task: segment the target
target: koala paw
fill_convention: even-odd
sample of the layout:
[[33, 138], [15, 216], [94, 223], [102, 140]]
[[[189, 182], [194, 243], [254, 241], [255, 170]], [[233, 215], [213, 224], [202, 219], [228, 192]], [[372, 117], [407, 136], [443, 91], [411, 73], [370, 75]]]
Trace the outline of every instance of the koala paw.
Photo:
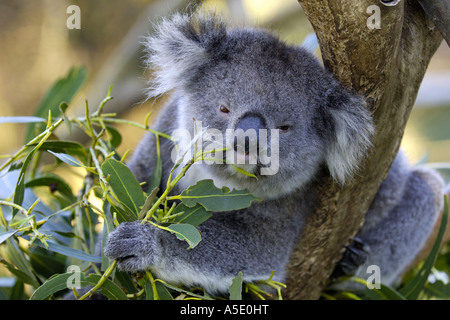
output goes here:
[[149, 266], [154, 265], [157, 259], [157, 254], [158, 250], [156, 236], [158, 229], [147, 223], [142, 225], [138, 222], [127, 222], [119, 225], [117, 229], [110, 233], [104, 251], [105, 256], [113, 260], [116, 260], [119, 269], [127, 271], [135, 271], [148, 269]]
[[346, 246], [346, 250], [341, 260], [337, 264], [335, 269], [331, 277], [332, 279], [336, 279], [342, 276], [350, 276], [354, 275], [359, 267], [360, 266], [365, 263], [368, 257], [368, 253], [365, 249], [361, 239], [358, 238], [354, 238], [349, 246]]

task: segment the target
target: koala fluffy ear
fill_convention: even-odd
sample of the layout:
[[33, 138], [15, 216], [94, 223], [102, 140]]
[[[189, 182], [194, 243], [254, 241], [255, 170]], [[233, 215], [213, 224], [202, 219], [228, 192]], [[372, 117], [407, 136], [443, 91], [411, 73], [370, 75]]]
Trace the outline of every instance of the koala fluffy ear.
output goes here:
[[216, 51], [220, 43], [226, 36], [226, 29], [224, 23], [217, 17], [210, 14], [206, 15], [201, 14], [191, 15], [181, 14], [177, 13], [168, 19], [162, 20], [157, 26], [154, 34], [146, 38], [145, 44], [147, 55], [147, 64], [155, 71], [155, 77], [152, 81], [152, 85], [147, 92], [149, 96], [156, 96], [171, 90], [184, 84], [193, 76], [195, 69], [200, 67], [207, 62], [210, 58], [209, 54], [214, 47]]
[[355, 170], [371, 145], [371, 138], [375, 131], [372, 117], [363, 97], [351, 93], [339, 85], [338, 87], [333, 89], [327, 97], [327, 111], [330, 121], [332, 130], [329, 143], [326, 147], [325, 156], [327, 165], [331, 175], [336, 181], [342, 185], [345, 181]]

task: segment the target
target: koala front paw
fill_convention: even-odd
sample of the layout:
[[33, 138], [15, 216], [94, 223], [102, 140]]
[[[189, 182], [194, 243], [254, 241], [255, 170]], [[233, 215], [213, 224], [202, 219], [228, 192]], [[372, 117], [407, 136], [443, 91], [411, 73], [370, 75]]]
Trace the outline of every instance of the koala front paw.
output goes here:
[[129, 271], [135, 271], [148, 269], [148, 267], [154, 265], [157, 260], [158, 252], [157, 240], [156, 236], [158, 229], [147, 223], [143, 225], [138, 222], [127, 222], [119, 225], [117, 229], [110, 233], [104, 249], [105, 256], [113, 260], [116, 260], [119, 269]]
[[351, 276], [356, 274], [356, 272], [361, 265], [365, 263], [368, 257], [368, 252], [365, 250], [363, 242], [358, 238], [354, 238], [349, 246], [346, 246], [346, 250], [341, 260], [337, 264], [335, 269], [331, 277], [332, 279], [336, 279], [342, 276]]

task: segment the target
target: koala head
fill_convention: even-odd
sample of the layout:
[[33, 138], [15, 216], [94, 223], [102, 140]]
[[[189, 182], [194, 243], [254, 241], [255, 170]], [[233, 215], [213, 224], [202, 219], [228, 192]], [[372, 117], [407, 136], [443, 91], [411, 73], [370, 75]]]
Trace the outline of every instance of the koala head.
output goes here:
[[[258, 195], [270, 198], [282, 196], [300, 188], [310, 181], [321, 165], [325, 164], [333, 178], [341, 184], [351, 175], [370, 145], [370, 139], [374, 130], [371, 117], [363, 98], [348, 91], [323, 69], [315, 57], [300, 47], [286, 45], [271, 33], [261, 30], [248, 28], [230, 29], [215, 15], [200, 15], [192, 16], [178, 14], [160, 23], [155, 34], [147, 38], [148, 61], [155, 71], [155, 77], [148, 93], [153, 96], [173, 90], [179, 98], [178, 128], [194, 132], [194, 119], [215, 136], [209, 143], [227, 139], [226, 145], [231, 151], [231, 160], [248, 160], [230, 167], [229, 162], [202, 165], [201, 170], [234, 187], [245, 188]], [[256, 139], [256, 156], [252, 164], [248, 146]], [[236, 166], [258, 177], [250, 177], [236, 171]], [[270, 161], [265, 161], [257, 151], [265, 152]], [[257, 135], [242, 135], [248, 130], [253, 130]], [[261, 169], [271, 169], [268, 174], [262, 174]], [[261, 137], [267, 133], [265, 143], [261, 143]], [[234, 131], [234, 138], [228, 138]]]

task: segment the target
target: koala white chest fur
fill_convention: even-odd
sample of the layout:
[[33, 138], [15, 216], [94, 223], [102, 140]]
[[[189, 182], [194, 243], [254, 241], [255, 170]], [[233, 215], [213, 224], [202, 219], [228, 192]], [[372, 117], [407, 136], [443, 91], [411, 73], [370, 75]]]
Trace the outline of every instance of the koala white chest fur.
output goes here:
[[[123, 223], [110, 235], [104, 251], [106, 256], [117, 261], [120, 269], [132, 271], [150, 269], [163, 279], [180, 284], [201, 286], [212, 293], [226, 292], [233, 278], [242, 272], [246, 281], [265, 279], [275, 270], [275, 280], [282, 281], [292, 248], [301, 233], [307, 216], [313, 213], [315, 197], [311, 187], [320, 168], [326, 167], [334, 179], [342, 185], [352, 175], [371, 145], [370, 141], [375, 129], [363, 98], [347, 90], [322, 68], [316, 58], [301, 48], [287, 45], [266, 31], [248, 28], [230, 29], [219, 19], [213, 16], [191, 16], [178, 14], [161, 22], [155, 34], [147, 39], [148, 62], [155, 70], [155, 78], [149, 92], [152, 96], [172, 91], [172, 98], [160, 113], [153, 129], [170, 134], [181, 129], [191, 138], [195, 136], [194, 118], [208, 132], [209, 138], [201, 143], [205, 149], [218, 143], [228, 149], [211, 163], [194, 165], [179, 186], [185, 188], [202, 179], [213, 179], [216, 185], [248, 190], [265, 199], [239, 211], [217, 213], [198, 227], [202, 234], [202, 241], [194, 249], [186, 250], [186, 245], [170, 234], [148, 224]], [[382, 275], [382, 282], [393, 284], [418, 253], [430, 235], [442, 206], [443, 182], [434, 171], [410, 168], [400, 152], [366, 215], [366, 222], [357, 236], [365, 245], [367, 256], [347, 265], [349, 272], [364, 272], [367, 265], [379, 265]], [[149, 182], [156, 163], [156, 142], [153, 134], [148, 134], [140, 143], [128, 165], [140, 182]], [[173, 142], [161, 140], [161, 154], [163, 162], [163, 182], [167, 178], [174, 164], [172, 158]], [[234, 171], [232, 165], [250, 172], [258, 179]]]

